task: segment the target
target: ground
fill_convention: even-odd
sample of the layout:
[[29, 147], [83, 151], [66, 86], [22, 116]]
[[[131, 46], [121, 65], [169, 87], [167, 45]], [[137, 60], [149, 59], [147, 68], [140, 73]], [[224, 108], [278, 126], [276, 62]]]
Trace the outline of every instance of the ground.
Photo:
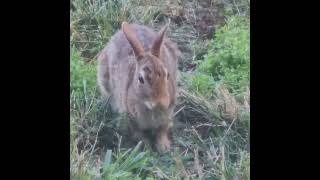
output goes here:
[[[232, 1], [206, 0], [199, 2], [191, 0], [183, 0], [177, 1], [163, 0], [157, 1], [151, 0], [123, 1], [101, 0], [72, 0], [71, 5], [70, 44], [71, 52], [70, 61], [71, 65], [70, 118], [70, 165], [71, 179], [179, 179], [183, 178], [192, 179], [250, 179], [250, 88], [244, 85], [241, 92], [231, 90], [227, 83], [214, 84], [212, 89], [208, 81], [204, 81], [205, 85], [209, 87], [210, 91], [201, 91], [193, 85], [193, 79], [198, 78], [197, 64], [207, 58], [210, 48], [210, 43], [215, 42], [217, 29], [226, 25], [228, 17], [234, 14], [241, 16], [248, 11], [246, 1]], [[178, 46], [182, 54], [179, 64], [178, 87], [179, 85], [178, 102], [170, 135], [173, 142], [173, 146], [170, 152], [163, 154], [158, 153], [148, 146], [143, 146], [138, 142], [131, 141], [126, 130], [127, 122], [125, 116], [111, 112], [107, 99], [102, 99], [96, 85], [96, 63], [95, 56], [106, 44], [114, 32], [120, 28], [120, 24], [123, 20], [147, 25], [157, 30], [167, 23], [171, 23], [168, 35]]]

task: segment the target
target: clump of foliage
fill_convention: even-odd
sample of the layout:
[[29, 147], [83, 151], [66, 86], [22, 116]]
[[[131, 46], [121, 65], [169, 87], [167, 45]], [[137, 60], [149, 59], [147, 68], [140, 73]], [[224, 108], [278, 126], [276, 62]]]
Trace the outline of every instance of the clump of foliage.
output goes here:
[[[194, 75], [196, 76], [191, 79], [195, 82], [191, 84], [197, 87], [197, 91], [204, 93], [211, 89], [204, 85], [208, 83], [210, 75], [215, 83], [219, 82], [223, 82], [231, 93], [243, 93], [249, 85], [250, 61], [250, 40], [249, 21], [246, 17], [238, 16], [233, 16], [228, 19], [227, 24], [216, 30], [215, 38], [209, 43], [208, 53], [205, 57], [203, 61], [198, 62], [199, 64], [197, 68], [198, 75]], [[212, 85], [212, 90], [214, 87]]]

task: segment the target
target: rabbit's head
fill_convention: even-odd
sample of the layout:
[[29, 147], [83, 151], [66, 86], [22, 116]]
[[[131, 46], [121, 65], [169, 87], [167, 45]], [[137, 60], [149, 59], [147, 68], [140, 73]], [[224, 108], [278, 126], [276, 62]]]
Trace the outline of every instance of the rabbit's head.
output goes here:
[[170, 102], [170, 94], [169, 90], [170, 80], [170, 74], [165, 66], [163, 58], [160, 54], [162, 45], [168, 25], [161, 29], [151, 47], [150, 51], [145, 51], [135, 34], [130, 27], [128, 23], [124, 22], [122, 25], [122, 30], [134, 51], [135, 57], [137, 61], [136, 65], [135, 74], [133, 80], [133, 85], [135, 93], [139, 99], [145, 104], [147, 108], [151, 110], [157, 108], [168, 109]]

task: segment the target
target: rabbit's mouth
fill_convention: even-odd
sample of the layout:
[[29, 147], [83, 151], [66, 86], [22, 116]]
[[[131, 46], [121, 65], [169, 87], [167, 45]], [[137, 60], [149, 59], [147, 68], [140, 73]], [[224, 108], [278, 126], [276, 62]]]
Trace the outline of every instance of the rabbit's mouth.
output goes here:
[[144, 101], [144, 105], [146, 106], [148, 110], [152, 111], [159, 110], [163, 110], [168, 108], [167, 106], [163, 105], [162, 104], [158, 102], [148, 101]]
[[144, 103], [149, 110], [153, 110], [156, 106], [156, 103], [151, 101], [145, 101]]

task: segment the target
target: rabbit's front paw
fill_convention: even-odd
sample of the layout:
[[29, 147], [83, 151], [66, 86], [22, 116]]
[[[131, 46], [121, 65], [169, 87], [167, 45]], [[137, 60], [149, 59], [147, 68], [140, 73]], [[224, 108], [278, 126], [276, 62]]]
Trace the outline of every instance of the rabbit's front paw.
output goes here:
[[169, 139], [168, 139], [167, 135], [163, 135], [165, 136], [161, 136], [158, 140], [157, 144], [157, 148], [159, 152], [165, 152], [170, 150], [170, 144], [171, 144]]

